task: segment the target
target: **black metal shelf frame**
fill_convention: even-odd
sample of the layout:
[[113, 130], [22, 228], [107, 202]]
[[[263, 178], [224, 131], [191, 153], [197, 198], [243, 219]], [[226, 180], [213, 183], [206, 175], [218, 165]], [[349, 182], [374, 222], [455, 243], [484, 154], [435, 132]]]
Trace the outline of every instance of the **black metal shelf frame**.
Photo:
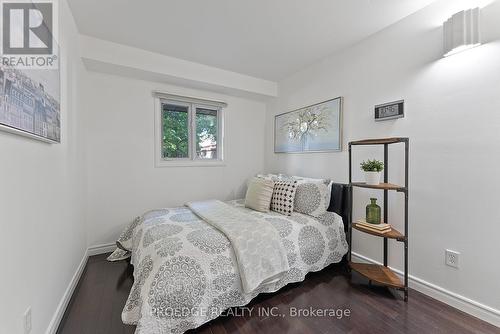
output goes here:
[[[408, 301], [408, 202], [409, 184], [408, 180], [409, 176], [409, 138], [405, 137], [397, 137], [399, 138], [375, 139], [349, 142], [348, 148], [349, 152], [349, 174], [350, 196], [350, 213], [348, 218], [349, 222], [348, 226], [349, 250], [348, 258], [351, 263], [352, 244], [353, 202], [352, 164], [352, 146], [380, 145], [384, 145], [384, 183], [388, 183], [388, 165], [389, 161], [388, 146], [392, 144], [404, 143], [405, 155], [405, 186], [396, 191], [403, 193], [405, 197], [404, 212], [404, 289], [404, 300]], [[383, 189], [384, 193], [384, 222], [388, 224], [388, 195], [389, 189]], [[386, 268], [388, 265], [388, 238], [383, 237], [383, 244], [384, 258], [383, 263]]]

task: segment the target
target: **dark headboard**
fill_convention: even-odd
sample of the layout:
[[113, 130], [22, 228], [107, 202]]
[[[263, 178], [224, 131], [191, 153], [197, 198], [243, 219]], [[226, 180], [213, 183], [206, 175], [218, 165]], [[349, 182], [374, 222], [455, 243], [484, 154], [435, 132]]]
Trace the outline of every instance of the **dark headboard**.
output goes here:
[[350, 200], [351, 202], [350, 193], [350, 189], [347, 184], [333, 183], [331, 191], [331, 197], [329, 206], [328, 211], [334, 212], [341, 216], [343, 220], [344, 225], [344, 229], [347, 233], [348, 229], [348, 224], [350, 212]]

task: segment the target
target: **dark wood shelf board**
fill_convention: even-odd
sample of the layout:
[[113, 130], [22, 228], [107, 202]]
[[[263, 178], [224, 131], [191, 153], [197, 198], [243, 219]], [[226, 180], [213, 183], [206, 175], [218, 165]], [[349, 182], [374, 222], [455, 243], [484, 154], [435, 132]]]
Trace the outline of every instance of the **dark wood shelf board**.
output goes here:
[[369, 188], [373, 189], [392, 190], [401, 191], [405, 191], [406, 188], [403, 186], [401, 186], [389, 183], [381, 183], [377, 185], [369, 185], [363, 182], [354, 182], [350, 184], [355, 187]]
[[352, 146], [359, 145], [375, 145], [392, 144], [397, 143], [404, 142], [408, 140], [408, 138], [404, 137], [393, 137], [389, 138], [371, 139], [367, 139], [355, 141], [350, 142], [349, 145], [354, 145]]
[[376, 236], [388, 238], [392, 239], [396, 239], [398, 241], [404, 242], [405, 240], [405, 236], [394, 228], [391, 229], [391, 231], [384, 233], [373, 231], [363, 228], [363, 226], [357, 223], [353, 223], [353, 228], [362, 232]]
[[383, 285], [399, 289], [403, 289], [405, 287], [399, 278], [392, 270], [387, 267], [381, 265], [350, 262], [349, 263], [350, 268], [372, 281]]

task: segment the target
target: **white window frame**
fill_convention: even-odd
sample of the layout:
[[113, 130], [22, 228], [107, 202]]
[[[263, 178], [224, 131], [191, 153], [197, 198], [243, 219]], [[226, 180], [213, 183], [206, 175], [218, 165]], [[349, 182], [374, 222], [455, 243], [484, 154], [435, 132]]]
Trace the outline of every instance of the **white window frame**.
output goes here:
[[[224, 108], [228, 105], [224, 102], [183, 96], [154, 91], [153, 94], [155, 101], [155, 167], [210, 167], [225, 166], [224, 159]], [[162, 155], [162, 140], [163, 136], [162, 117], [162, 104], [169, 103], [188, 107], [190, 134], [189, 139], [190, 143], [189, 148], [188, 158], [164, 158]], [[218, 125], [217, 134], [217, 159], [201, 159], [196, 157], [196, 124], [195, 117], [197, 108], [204, 108], [217, 110]]]

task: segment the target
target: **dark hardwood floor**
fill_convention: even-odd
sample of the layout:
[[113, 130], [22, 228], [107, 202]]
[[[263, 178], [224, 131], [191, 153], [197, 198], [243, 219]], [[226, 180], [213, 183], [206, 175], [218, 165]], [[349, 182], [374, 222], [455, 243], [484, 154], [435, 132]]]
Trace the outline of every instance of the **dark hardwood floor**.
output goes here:
[[[252, 316], [247, 313], [242, 316], [227, 316], [216, 319], [189, 333], [217, 334], [240, 333], [270, 333], [274, 334], [287, 333], [414, 333], [418, 334], [433, 333], [500, 333], [500, 329], [411, 289], [408, 304], [402, 301], [385, 288], [367, 285], [366, 280], [354, 273], [352, 283], [342, 267], [331, 266], [318, 273], [310, 273], [304, 282], [287, 286], [275, 294], [260, 295], [248, 306], [254, 309]], [[132, 267], [125, 262], [110, 263], [105, 260], [106, 255], [99, 255], [90, 258], [58, 330], [58, 334], [119, 334], [134, 333], [135, 328], [121, 323], [121, 312], [133, 282]], [[339, 319], [335, 317], [290, 317], [290, 308], [319, 308], [350, 310], [350, 316]], [[284, 317], [257, 315], [257, 309], [276, 307]]]

